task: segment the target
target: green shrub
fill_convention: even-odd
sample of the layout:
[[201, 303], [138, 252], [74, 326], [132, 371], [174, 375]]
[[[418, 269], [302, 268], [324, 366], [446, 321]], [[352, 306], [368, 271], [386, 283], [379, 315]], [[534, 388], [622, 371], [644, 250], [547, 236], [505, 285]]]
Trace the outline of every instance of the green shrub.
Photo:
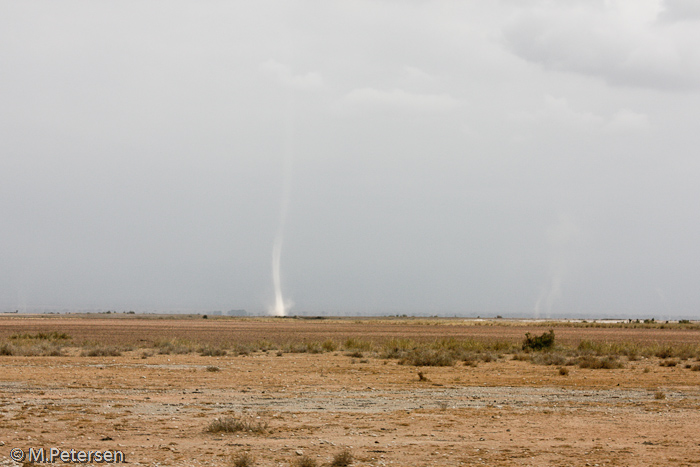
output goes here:
[[546, 332], [539, 336], [533, 336], [529, 333], [526, 333], [524, 341], [523, 340], [522, 350], [533, 350], [535, 351], [553, 348], [555, 339], [554, 330], [549, 330], [551, 331]]

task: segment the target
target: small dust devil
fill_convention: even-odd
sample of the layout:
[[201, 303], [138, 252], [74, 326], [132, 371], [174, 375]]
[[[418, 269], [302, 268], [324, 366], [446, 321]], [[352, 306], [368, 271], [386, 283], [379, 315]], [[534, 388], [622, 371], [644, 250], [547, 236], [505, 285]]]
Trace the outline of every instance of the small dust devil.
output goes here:
[[274, 306], [269, 312], [276, 316], [285, 316], [288, 309], [292, 304], [285, 301], [282, 293], [281, 282], [281, 255], [283, 240], [284, 230], [289, 200], [289, 157], [286, 157], [286, 165], [284, 187], [281, 206], [278, 231], [273, 244], [272, 255], [272, 276], [275, 298]]
[[273, 247], [272, 262], [272, 271], [275, 299], [274, 307], [271, 311], [274, 316], [285, 316], [287, 307], [284, 300], [281, 288], [280, 267], [282, 239], [281, 230], [280, 233], [275, 240]]
[[275, 297], [274, 307], [269, 312], [276, 316], [286, 316], [286, 313], [293, 303], [285, 301], [282, 293], [281, 282], [281, 254], [286, 220], [289, 202], [292, 171], [293, 147], [293, 105], [290, 99], [287, 108], [287, 116], [285, 126], [284, 161], [284, 165], [282, 197], [280, 209], [280, 217], [277, 234], [273, 243], [272, 256], [272, 275]]

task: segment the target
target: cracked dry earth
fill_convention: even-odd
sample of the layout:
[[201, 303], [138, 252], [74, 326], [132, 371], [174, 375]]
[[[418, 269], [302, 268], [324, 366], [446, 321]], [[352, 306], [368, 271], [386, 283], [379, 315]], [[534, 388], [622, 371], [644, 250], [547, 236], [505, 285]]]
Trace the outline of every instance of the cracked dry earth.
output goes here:
[[[674, 466], [700, 464], [700, 373], [679, 367], [661, 367], [656, 359], [628, 362], [625, 369], [594, 370], [571, 367], [569, 375], [561, 376], [555, 368], [504, 358], [473, 367], [465, 366], [418, 368], [379, 358], [354, 359], [339, 352], [322, 354], [259, 352], [246, 356], [153, 355], [143, 359], [139, 350], [116, 357], [80, 357], [76, 348], [69, 357], [0, 357], [0, 465], [17, 465], [7, 457], [11, 448], [116, 449], [123, 451], [130, 465], [167, 466], [232, 465], [231, 457], [246, 451], [252, 454], [259, 466], [293, 466], [304, 454], [325, 465], [344, 447], [352, 452], [357, 466], [457, 466], [462, 465], [527, 466]], [[269, 424], [267, 433], [210, 434], [204, 430], [217, 417], [243, 415]], [[429, 381], [419, 381], [417, 371], [421, 370]]]

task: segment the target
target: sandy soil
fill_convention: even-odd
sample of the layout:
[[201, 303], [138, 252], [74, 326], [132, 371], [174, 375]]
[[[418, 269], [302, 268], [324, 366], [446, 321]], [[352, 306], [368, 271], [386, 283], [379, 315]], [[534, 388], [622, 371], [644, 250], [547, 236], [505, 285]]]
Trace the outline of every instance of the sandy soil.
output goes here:
[[[353, 453], [356, 465], [433, 466], [473, 465], [592, 466], [700, 465], [700, 372], [678, 367], [660, 367], [656, 358], [629, 362], [624, 369], [594, 370], [571, 367], [568, 375], [560, 375], [556, 368], [507, 359], [467, 366], [417, 368], [374, 357], [353, 358], [340, 351], [322, 354], [259, 352], [246, 356], [150, 355], [139, 349], [114, 357], [80, 357], [76, 348], [69, 357], [0, 356], [0, 465], [20, 465], [9, 460], [10, 448], [115, 449], [123, 451], [131, 465], [232, 465], [231, 457], [246, 451], [252, 454], [260, 466], [291, 466], [304, 455], [326, 464], [345, 447]], [[247, 417], [269, 424], [266, 433], [211, 434], [205, 430], [216, 417]], [[147, 322], [166, 335], [181, 324], [164, 320]], [[85, 328], [85, 335], [120, 329], [119, 321], [102, 321], [99, 332]], [[640, 340], [666, 339], [663, 330], [646, 330]], [[0, 321], [0, 333], [17, 332], [18, 321]], [[426, 335], [455, 326], [423, 326]], [[471, 328], [482, 332], [497, 329], [501, 338], [510, 328]], [[329, 334], [330, 328], [314, 332], [313, 323], [303, 332]], [[131, 328], [131, 339], [151, 339], [152, 335], [140, 336]], [[571, 334], [586, 333], [587, 329], [567, 329]], [[65, 328], [75, 331], [77, 324], [67, 321]], [[355, 332], [342, 326], [337, 335]], [[65, 329], [53, 320], [51, 329]], [[379, 331], [365, 327], [365, 336]], [[418, 370], [429, 380], [419, 381]], [[520, 339], [525, 331], [514, 327]], [[263, 334], [266, 323], [255, 330]], [[690, 341], [700, 333], [690, 332]]]

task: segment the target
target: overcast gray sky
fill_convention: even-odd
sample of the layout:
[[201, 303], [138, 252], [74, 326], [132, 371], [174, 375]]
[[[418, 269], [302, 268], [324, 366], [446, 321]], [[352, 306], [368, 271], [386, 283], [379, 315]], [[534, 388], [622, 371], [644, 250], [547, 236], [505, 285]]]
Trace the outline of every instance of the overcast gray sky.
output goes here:
[[290, 313], [420, 313], [458, 315], [697, 317], [700, 309], [700, 2], [693, 0], [308, 1], [166, 1], [1, 1], [0, 14], [0, 309], [45, 307], [150, 310], [245, 310], [263, 314], [275, 305], [271, 258], [276, 237], [280, 242], [281, 288]]

